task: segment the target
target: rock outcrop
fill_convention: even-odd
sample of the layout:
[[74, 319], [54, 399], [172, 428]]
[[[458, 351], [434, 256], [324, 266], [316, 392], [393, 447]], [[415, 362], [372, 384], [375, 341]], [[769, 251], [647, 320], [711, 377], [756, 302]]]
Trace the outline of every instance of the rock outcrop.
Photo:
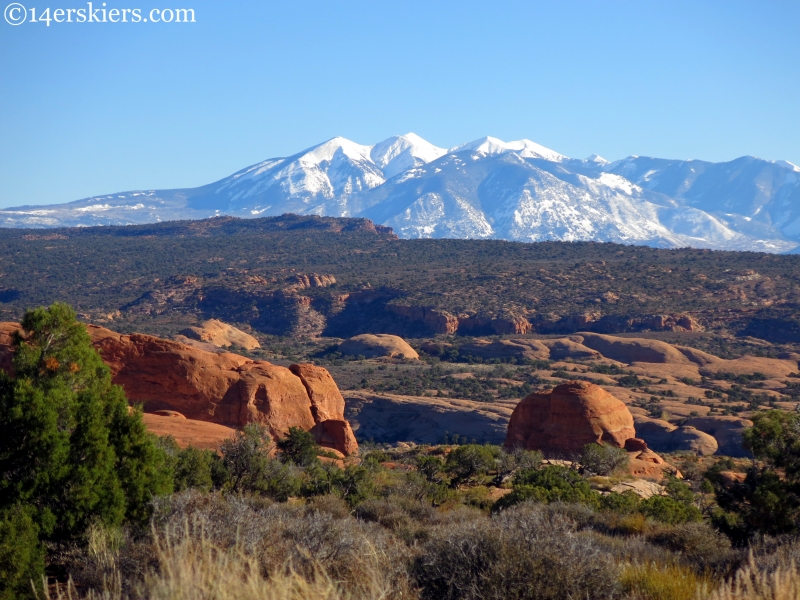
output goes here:
[[[321, 444], [347, 454], [355, 452], [357, 448], [355, 437], [344, 417], [344, 400], [335, 383], [326, 370], [312, 365], [294, 365], [288, 368], [226, 352], [210, 353], [176, 342], [142, 334], [123, 335], [98, 326], [88, 325], [87, 329], [95, 347], [111, 370], [114, 383], [121, 385], [132, 402], [142, 403], [147, 414], [165, 410], [179, 412], [189, 420], [209, 422], [228, 427], [239, 427], [252, 422], [264, 423], [273, 437], [283, 437], [293, 425], [312, 432]], [[10, 356], [10, 334], [19, 327], [15, 324], [1, 324], [0, 329], [0, 349], [0, 364]]]
[[508, 423], [517, 401], [502, 399], [491, 403], [444, 397], [420, 397], [358, 391], [350, 391], [346, 393], [347, 401], [345, 416], [361, 439], [371, 439], [378, 443], [413, 442], [423, 444], [442, 444], [446, 435], [456, 435], [469, 440], [475, 439], [479, 443], [502, 444], [506, 436]]
[[404, 339], [398, 336], [386, 334], [362, 334], [346, 340], [339, 345], [338, 349], [343, 355], [354, 356], [363, 356], [367, 358], [395, 358], [418, 359], [419, 355]]
[[753, 426], [753, 422], [742, 418], [730, 416], [715, 416], [711, 417], [698, 417], [689, 419], [683, 424], [695, 428], [714, 437], [718, 444], [717, 454], [734, 457], [749, 457], [750, 453], [743, 446], [743, 435], [745, 430]]
[[143, 419], [148, 431], [160, 436], [171, 435], [180, 447], [194, 446], [198, 448], [218, 450], [223, 441], [234, 436], [235, 429], [219, 424], [202, 421], [187, 419], [176, 412], [172, 415], [157, 414], [163, 411], [156, 413], [144, 413]]
[[216, 319], [211, 319], [204, 322], [198, 327], [189, 327], [180, 333], [187, 338], [209, 343], [215, 346], [223, 348], [224, 347], [236, 346], [250, 350], [260, 348], [260, 344], [256, 338], [230, 325]]
[[606, 444], [620, 448], [624, 447], [627, 439], [635, 437], [633, 417], [625, 404], [597, 385], [581, 381], [571, 381], [558, 386], [550, 392], [533, 393], [522, 400], [514, 410], [509, 423], [505, 446], [537, 450], [553, 455], [569, 455], [580, 451], [587, 444], [593, 443]]
[[599, 352], [602, 356], [616, 361], [630, 364], [636, 362], [679, 364], [689, 364], [690, 360], [675, 347], [667, 343], [656, 340], [633, 338], [622, 338], [599, 334], [581, 332], [580, 335], [583, 345]]
[[648, 446], [655, 451], [664, 453], [675, 452], [691, 452], [703, 456], [716, 454], [718, 450], [718, 442], [714, 437], [692, 426], [685, 425], [679, 427], [665, 421], [641, 416], [634, 417], [637, 436], [645, 440]]

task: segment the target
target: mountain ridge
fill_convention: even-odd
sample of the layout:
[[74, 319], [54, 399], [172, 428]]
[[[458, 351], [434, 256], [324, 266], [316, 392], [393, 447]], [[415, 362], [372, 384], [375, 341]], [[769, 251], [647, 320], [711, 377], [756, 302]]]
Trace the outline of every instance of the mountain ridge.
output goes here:
[[788, 162], [743, 157], [724, 163], [631, 156], [611, 163], [595, 154], [584, 160], [570, 158], [526, 139], [507, 142], [489, 136], [448, 149], [437, 147], [411, 132], [368, 146], [338, 136], [287, 157], [269, 158], [202, 187], [170, 190], [140, 190], [97, 196], [64, 204], [0, 209], [0, 227], [58, 227], [129, 224], [204, 218], [220, 215], [244, 217], [271, 216], [287, 213], [366, 218], [395, 229], [400, 237], [446, 237], [528, 241], [557, 240], [568, 241], [591, 240], [655, 246], [786, 252], [800, 247], [800, 168]]

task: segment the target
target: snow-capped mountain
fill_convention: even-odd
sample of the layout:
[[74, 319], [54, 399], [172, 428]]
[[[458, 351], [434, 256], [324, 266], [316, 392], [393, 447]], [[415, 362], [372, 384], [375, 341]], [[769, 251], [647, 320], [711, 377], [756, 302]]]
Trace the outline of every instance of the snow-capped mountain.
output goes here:
[[338, 137], [288, 157], [270, 159], [244, 169], [217, 182], [192, 189], [119, 193], [58, 205], [0, 209], [0, 225], [8, 227], [46, 227], [137, 223], [227, 215], [250, 217], [292, 213], [337, 216], [363, 216], [393, 227], [400, 237], [492, 238], [525, 241], [552, 240], [591, 240], [670, 247], [686, 246], [778, 252], [790, 251], [800, 243], [800, 169], [791, 163], [745, 157], [726, 163], [656, 159], [634, 156], [612, 163], [595, 154], [584, 160], [572, 159], [529, 140], [506, 142], [489, 136], [446, 151], [411, 133], [366, 146]]

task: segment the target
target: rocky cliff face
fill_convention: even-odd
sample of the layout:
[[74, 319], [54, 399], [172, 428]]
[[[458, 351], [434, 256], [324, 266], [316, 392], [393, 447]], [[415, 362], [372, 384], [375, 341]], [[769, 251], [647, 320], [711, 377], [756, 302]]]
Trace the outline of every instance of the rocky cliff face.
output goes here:
[[[325, 369], [311, 365], [292, 365], [289, 369], [263, 361], [253, 361], [236, 354], [208, 352], [180, 343], [140, 334], [122, 335], [101, 327], [89, 325], [88, 330], [95, 347], [111, 370], [114, 383], [121, 385], [132, 402], [142, 403], [146, 412], [151, 413], [160, 410], [175, 410], [190, 419], [237, 427], [253, 422], [265, 424], [273, 437], [283, 437], [292, 426], [311, 431], [322, 445], [350, 455], [357, 450], [357, 442], [348, 422], [344, 419], [344, 400], [333, 379]], [[0, 366], [10, 367], [11, 335], [19, 327], [12, 323], [2, 323], [0, 327]]]

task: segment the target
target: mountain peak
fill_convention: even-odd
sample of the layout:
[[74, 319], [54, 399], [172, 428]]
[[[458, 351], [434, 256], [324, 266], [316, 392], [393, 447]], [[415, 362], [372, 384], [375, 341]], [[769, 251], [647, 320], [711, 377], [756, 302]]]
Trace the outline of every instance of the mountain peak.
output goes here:
[[411, 132], [404, 135], [393, 136], [371, 147], [370, 158], [383, 172], [388, 179], [410, 169], [435, 160], [444, 155], [447, 151], [428, 142], [419, 136]]
[[584, 160], [587, 162], [593, 162], [602, 165], [606, 165], [611, 162], [602, 157], [597, 154], [592, 154]]
[[556, 162], [560, 162], [567, 158], [563, 155], [530, 140], [525, 139], [508, 142], [490, 136], [486, 136], [477, 140], [450, 149], [450, 152], [472, 151], [487, 154], [502, 154], [510, 152], [514, 152], [525, 158], [537, 158]]

